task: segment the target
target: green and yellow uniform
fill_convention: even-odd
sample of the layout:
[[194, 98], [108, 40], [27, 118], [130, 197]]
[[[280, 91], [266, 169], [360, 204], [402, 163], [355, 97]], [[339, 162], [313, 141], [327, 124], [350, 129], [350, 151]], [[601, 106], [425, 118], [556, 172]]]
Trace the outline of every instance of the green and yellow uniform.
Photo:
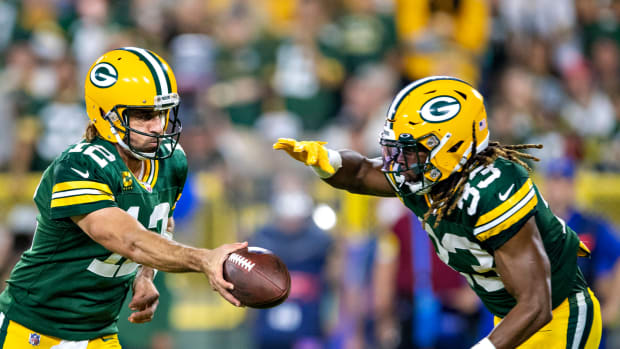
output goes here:
[[[551, 284], [552, 308], [556, 309], [568, 299], [572, 303], [566, 304], [567, 314], [571, 327], [564, 326], [567, 339], [572, 344], [576, 336], [580, 348], [586, 344], [592, 326], [600, 326], [600, 309], [594, 296], [590, 293], [576, 262], [577, 254], [582, 251], [578, 235], [560, 219], [553, 214], [526, 171], [522, 166], [499, 157], [492, 165], [480, 166], [471, 171], [455, 210], [445, 217], [435, 226], [436, 216], [432, 214], [424, 226], [441, 260], [464, 276], [485, 305], [496, 317], [503, 318], [516, 304], [516, 300], [506, 289], [496, 269], [493, 253], [518, 232], [529, 219], [534, 219], [551, 266]], [[400, 198], [420, 218], [429, 210], [431, 199], [429, 195], [410, 195]], [[395, 183], [393, 175], [387, 174], [389, 181]], [[553, 322], [562, 321], [555, 317]]]
[[138, 177], [134, 176], [124, 163], [113, 144], [98, 138], [92, 142], [83, 141], [72, 146], [60, 155], [45, 171], [33, 198], [38, 208], [37, 227], [31, 248], [25, 252], [13, 271], [4, 292], [0, 296], [0, 309], [3, 319], [0, 334], [0, 349], [7, 334], [8, 320], [22, 325], [30, 330], [75, 342], [116, 334], [118, 315], [139, 265], [107, 249], [94, 241], [71, 220], [71, 216], [80, 216], [106, 207], [118, 207], [126, 211], [147, 228], [158, 234], [167, 235], [166, 228], [176, 202], [180, 196], [187, 176], [187, 162], [184, 152], [178, 146], [170, 158], [163, 160], [143, 160], [143, 173]]

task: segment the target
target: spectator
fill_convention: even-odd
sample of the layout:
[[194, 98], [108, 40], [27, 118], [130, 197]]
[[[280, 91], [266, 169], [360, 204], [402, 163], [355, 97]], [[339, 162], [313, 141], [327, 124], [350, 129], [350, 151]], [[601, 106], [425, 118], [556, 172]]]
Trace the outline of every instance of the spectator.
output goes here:
[[325, 277], [332, 239], [314, 224], [310, 218], [312, 211], [312, 200], [296, 182], [286, 183], [280, 177], [272, 205], [274, 220], [259, 230], [251, 240], [251, 245], [267, 248], [279, 256], [286, 264], [291, 275], [291, 290], [287, 301], [278, 307], [259, 311], [255, 327], [257, 347], [263, 349], [323, 348], [325, 344], [324, 320], [321, 313], [321, 305], [327, 293]]
[[298, 2], [296, 24], [289, 36], [284, 38], [276, 49], [275, 66], [273, 80], [273, 87], [276, 94], [284, 99], [286, 109], [300, 116], [305, 130], [316, 130], [324, 126], [327, 120], [337, 112], [338, 106], [338, 91], [345, 77], [345, 72], [340, 55], [341, 35], [336, 26], [332, 24], [324, 0], [303, 0]]
[[397, 248], [397, 253], [392, 266], [396, 276], [394, 284], [377, 284], [380, 290], [392, 289], [392, 303], [386, 311], [397, 315], [399, 342], [396, 348], [468, 348], [476, 342], [477, 318], [481, 305], [476, 296], [462, 276], [442, 263], [434, 252], [434, 248], [418, 220], [408, 212], [398, 209], [402, 213], [394, 223], [392, 228]]
[[36, 227], [35, 223], [37, 214], [36, 208], [30, 205], [21, 205], [16, 205], [8, 212], [7, 223], [7, 229], [2, 228], [0, 240], [0, 251], [7, 251], [0, 260], [0, 289], [3, 290], [6, 286], [5, 282], [9, 277], [10, 272], [18, 261], [22, 253], [27, 250], [31, 246], [34, 233]]
[[219, 23], [216, 30], [218, 46], [215, 56], [215, 71], [217, 75], [216, 83], [208, 90], [208, 98], [211, 104], [225, 111], [233, 124], [251, 127], [262, 112], [262, 102], [267, 92], [267, 69], [273, 65], [272, 59], [271, 44], [267, 38], [260, 40], [261, 29], [249, 6], [242, 3], [235, 3], [230, 10], [217, 19]]
[[341, 109], [335, 118], [327, 125], [325, 132], [327, 141], [335, 147], [349, 148], [365, 152], [377, 152], [373, 145], [377, 136], [376, 130], [383, 125], [385, 112], [389, 105], [390, 98], [397, 86], [397, 74], [385, 64], [375, 64], [362, 66], [346, 80], [343, 89], [343, 99]]
[[375, 1], [371, 0], [343, 0], [345, 12], [336, 22], [342, 34], [342, 53], [345, 66], [348, 74], [355, 73], [362, 65], [371, 64], [389, 63], [391, 66], [396, 60], [396, 36], [395, 25], [393, 17], [379, 12]]
[[606, 335], [611, 325], [618, 320], [620, 313], [620, 265], [620, 237], [614, 227], [605, 219], [584, 211], [578, 205], [576, 194], [577, 189], [575, 180], [576, 170], [576, 163], [568, 158], [560, 158], [550, 162], [545, 171], [545, 198], [557, 216], [563, 219], [567, 225], [577, 232], [581, 241], [590, 249], [592, 255], [589, 259], [579, 258], [578, 262], [588, 284], [592, 285], [600, 300], [603, 325], [603, 336], [601, 342], [601, 348], [606, 348], [605, 343]]
[[404, 77], [411, 81], [431, 75], [452, 75], [472, 82], [475, 86], [480, 78], [480, 68], [479, 59], [486, 48], [489, 34], [490, 20], [490, 8], [486, 1], [476, 0], [452, 1], [426, 0], [396, 0], [395, 17], [399, 40], [404, 47], [403, 72]]
[[615, 122], [615, 116], [613, 106], [609, 97], [599, 89], [594, 82], [591, 69], [586, 61], [579, 61], [564, 70], [563, 75], [569, 98], [567, 102], [561, 110], [561, 115], [564, 121], [581, 137], [605, 138], [609, 136], [613, 130]]
[[38, 114], [38, 135], [33, 145], [21, 145], [31, 149], [31, 154], [26, 155], [31, 161], [30, 169], [36, 171], [42, 171], [68, 146], [80, 140], [88, 123], [83, 114], [82, 100], [79, 96], [79, 91], [74, 63], [69, 56], [55, 61], [56, 91], [54, 98], [42, 107]]

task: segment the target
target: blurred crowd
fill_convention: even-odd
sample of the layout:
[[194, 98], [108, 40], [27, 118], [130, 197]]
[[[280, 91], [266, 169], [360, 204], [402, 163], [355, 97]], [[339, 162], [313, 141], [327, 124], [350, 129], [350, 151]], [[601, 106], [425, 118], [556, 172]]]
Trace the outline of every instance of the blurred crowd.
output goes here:
[[[205, 279], [195, 275], [168, 275], [157, 277], [162, 297], [156, 322], [145, 327], [122, 323], [121, 336], [126, 348], [467, 348], [489, 330], [487, 316], [463, 279], [438, 262], [420, 226], [396, 200], [378, 200], [337, 192], [320, 183], [311, 172], [270, 149], [277, 137], [326, 140], [332, 149], [349, 148], [371, 156], [379, 155], [378, 138], [390, 100], [403, 85], [429, 75], [452, 75], [470, 82], [484, 94], [492, 138], [506, 144], [541, 143], [545, 147], [534, 154], [542, 160], [534, 167], [542, 173], [561, 160], [576, 168], [614, 175], [620, 173], [620, 0], [247, 0], [1, 0], [0, 7], [0, 119], [0, 208], [0, 280], [4, 280], [20, 253], [29, 246], [36, 215], [30, 199], [41, 172], [64, 149], [81, 138], [88, 120], [84, 112], [83, 83], [88, 67], [103, 52], [118, 47], [139, 45], [163, 56], [174, 69], [181, 97], [182, 145], [188, 156], [190, 177], [176, 212], [177, 240], [207, 247], [244, 239], [280, 254], [290, 268], [293, 282], [290, 300], [277, 308], [257, 312], [232, 308], [212, 293]], [[601, 300], [620, 306], [609, 290], [620, 270], [616, 262], [620, 249], [609, 249], [600, 275], [605, 278]], [[610, 311], [607, 327], [618, 323], [617, 312]], [[619, 236], [610, 224], [608, 238], [615, 242]]]

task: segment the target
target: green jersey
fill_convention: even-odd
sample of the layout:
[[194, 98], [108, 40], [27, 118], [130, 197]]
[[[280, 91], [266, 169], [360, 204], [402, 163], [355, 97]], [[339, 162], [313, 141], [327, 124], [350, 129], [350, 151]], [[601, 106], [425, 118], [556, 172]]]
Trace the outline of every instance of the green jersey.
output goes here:
[[[573, 291], [587, 287], [578, 268], [576, 259], [579, 246], [578, 235], [560, 219], [553, 214], [529, 176], [528, 172], [520, 165], [499, 157], [493, 164], [476, 168], [470, 174], [456, 208], [450, 215], [445, 216], [435, 228], [436, 216], [432, 215], [424, 226], [440, 259], [449, 266], [463, 275], [488, 309], [497, 316], [503, 317], [516, 305], [516, 301], [505, 288], [496, 270], [494, 251], [499, 248], [518, 232], [529, 219], [534, 218], [542, 239], [551, 267], [552, 307], [557, 307]], [[402, 198], [403, 202], [419, 217], [423, 217], [430, 207], [430, 196], [411, 195]], [[388, 175], [390, 181], [395, 180]]]
[[86, 214], [106, 207], [119, 207], [137, 219], [142, 225], [156, 233], [166, 235], [168, 220], [181, 193], [187, 174], [187, 163], [185, 155], [181, 148], [177, 147], [172, 157], [164, 160], [153, 160], [143, 161], [143, 171], [139, 177], [134, 176], [121, 158], [114, 145], [101, 139], [97, 139], [92, 142], [83, 142], [73, 145], [58, 157], [45, 171], [34, 195], [34, 201], [38, 208], [37, 226], [31, 248], [25, 252], [11, 274], [7, 287], [0, 297], [0, 310], [10, 319], [38, 332], [68, 340], [81, 340], [90, 339], [117, 332], [118, 316], [138, 267], [136, 263], [108, 250], [94, 241], [72, 221], [70, 217]]

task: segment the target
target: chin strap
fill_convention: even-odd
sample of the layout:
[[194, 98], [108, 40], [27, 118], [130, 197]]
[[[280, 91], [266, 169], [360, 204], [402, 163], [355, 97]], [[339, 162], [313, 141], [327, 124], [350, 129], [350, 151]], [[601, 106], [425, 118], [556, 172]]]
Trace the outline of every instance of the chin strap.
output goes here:
[[[148, 155], [152, 158], [156, 156], [156, 152], [148, 153], [141, 153], [143, 154], [138, 153], [129, 147], [129, 145], [125, 143], [120, 135], [114, 125], [114, 121], [119, 121], [119, 117], [116, 112], [114, 108], [104, 115], [102, 115], [103, 119], [109, 123], [110, 127], [110, 131], [114, 136], [118, 144], [124, 149], [131, 155], [135, 158], [139, 160], [149, 160]], [[128, 129], [126, 132], [130, 132]]]
[[[139, 160], [148, 160], [150, 159], [138, 153], [133, 150], [123, 141], [121, 136], [120, 135], [117, 131], [115, 127], [111, 124], [110, 129], [112, 134], [114, 135], [117, 142], [121, 147], [127, 151], [130, 155]], [[153, 156], [154, 158], [155, 153], [144, 153], [148, 156]]]

